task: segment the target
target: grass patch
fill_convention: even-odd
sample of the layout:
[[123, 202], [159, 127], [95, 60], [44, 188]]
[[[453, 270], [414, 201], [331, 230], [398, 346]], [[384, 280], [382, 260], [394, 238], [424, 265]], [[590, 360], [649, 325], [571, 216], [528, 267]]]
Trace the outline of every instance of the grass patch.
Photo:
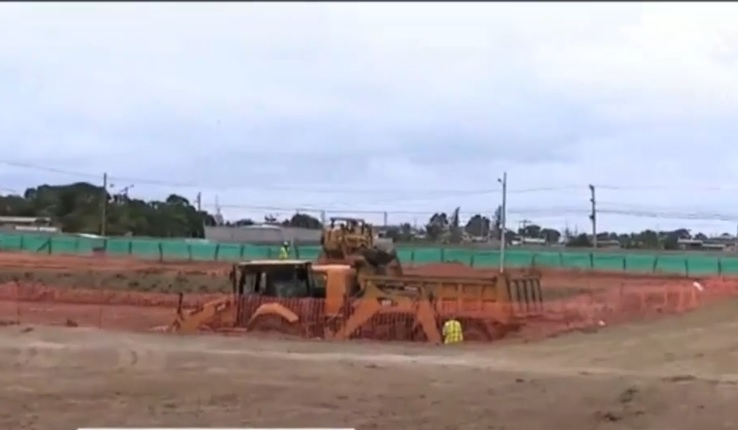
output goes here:
[[40, 270], [30, 271], [22, 269], [18, 270], [0, 270], [0, 283], [12, 282], [17, 280], [23, 282], [34, 282], [50, 286], [62, 288], [96, 288], [108, 290], [151, 292], [172, 293], [176, 292], [191, 293], [228, 293], [231, 289], [229, 279], [225, 273], [220, 274], [199, 272], [170, 272], [155, 270], [129, 271], [48, 271]]
[[586, 294], [595, 294], [605, 290], [601, 288], [597, 289], [583, 287], [543, 287], [542, 289], [543, 301], [551, 301], [565, 299]]

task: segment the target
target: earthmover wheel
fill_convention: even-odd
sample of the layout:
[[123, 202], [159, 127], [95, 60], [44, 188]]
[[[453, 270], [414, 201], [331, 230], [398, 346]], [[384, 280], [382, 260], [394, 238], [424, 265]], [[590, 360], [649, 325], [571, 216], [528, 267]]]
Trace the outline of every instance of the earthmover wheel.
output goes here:
[[495, 340], [494, 330], [489, 327], [482, 321], [475, 319], [459, 319], [462, 326], [464, 342], [489, 342]]
[[247, 327], [248, 331], [264, 333], [276, 333], [291, 336], [303, 337], [304, 334], [300, 322], [290, 323], [279, 315], [267, 314], [258, 317]]

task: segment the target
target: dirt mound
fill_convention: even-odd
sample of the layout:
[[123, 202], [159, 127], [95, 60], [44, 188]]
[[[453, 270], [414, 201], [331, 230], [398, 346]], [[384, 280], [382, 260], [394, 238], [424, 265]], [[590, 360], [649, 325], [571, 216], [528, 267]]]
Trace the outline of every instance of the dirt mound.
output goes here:
[[[176, 307], [179, 299], [179, 294], [172, 294], [145, 292], [110, 290], [86, 288], [56, 288], [40, 284], [26, 283], [8, 283], [0, 285], [0, 300], [30, 302], [45, 302], [65, 304], [96, 305], [117, 305], [151, 307]], [[223, 296], [219, 294], [188, 294], [183, 296], [183, 303], [185, 307], [195, 307]]]
[[449, 262], [447, 263], [436, 263], [412, 267], [404, 270], [408, 274], [432, 276], [442, 276], [446, 277], [459, 276], [479, 276], [486, 273], [486, 271], [482, 271], [463, 264], [459, 262]]

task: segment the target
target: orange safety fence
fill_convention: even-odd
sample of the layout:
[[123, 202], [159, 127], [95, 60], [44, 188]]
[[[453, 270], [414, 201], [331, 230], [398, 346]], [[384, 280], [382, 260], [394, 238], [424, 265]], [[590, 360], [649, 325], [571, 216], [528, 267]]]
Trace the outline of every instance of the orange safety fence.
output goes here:
[[[727, 277], [701, 280], [685, 280], [624, 282], [618, 287], [578, 294], [571, 297], [544, 301], [541, 312], [522, 315], [516, 326], [506, 330], [507, 337], [531, 340], [547, 338], [567, 331], [592, 329], [667, 315], [688, 312], [710, 303], [738, 295], [738, 281]], [[149, 331], [169, 324], [174, 320], [178, 294], [169, 294], [52, 287], [33, 283], [14, 282], [0, 285], [0, 325], [23, 324], [77, 326], [136, 331]], [[320, 299], [274, 299], [256, 298], [247, 300], [246, 307], [251, 308], [266, 301], [282, 303], [298, 315], [300, 322], [298, 329], [290, 329], [289, 334], [311, 338], [322, 337], [323, 326], [338, 323], [327, 319], [322, 315], [323, 303]], [[355, 333], [353, 337], [380, 340], [421, 340], [414, 331], [415, 322], [406, 315], [387, 313], [375, 317]], [[190, 309], [224, 295], [202, 294], [184, 296], [184, 306]], [[499, 315], [491, 312], [486, 314], [477, 312], [472, 318], [480, 324], [493, 324], [499, 321]], [[444, 309], [439, 310], [437, 321], [439, 328], [447, 317], [459, 317], [461, 310]], [[475, 329], [467, 324], [465, 331]], [[469, 340], [481, 340], [470, 336]]]

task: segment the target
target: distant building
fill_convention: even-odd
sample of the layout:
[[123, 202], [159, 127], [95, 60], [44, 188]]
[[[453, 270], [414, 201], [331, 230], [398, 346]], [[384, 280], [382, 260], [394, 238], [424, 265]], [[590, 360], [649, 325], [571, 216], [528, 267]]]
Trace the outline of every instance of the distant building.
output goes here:
[[600, 248], [619, 248], [621, 247], [621, 243], [619, 240], [613, 239], [598, 239], [597, 242], [597, 247]]
[[[315, 246], [320, 245], [320, 239], [322, 234], [322, 230], [291, 227], [265, 223], [246, 226], [206, 226], [204, 230], [206, 240], [222, 243], [231, 243], [265, 245], [277, 245], [286, 241], [298, 245], [311, 245]], [[380, 247], [387, 249], [392, 247], [392, 240], [388, 238], [375, 237], [375, 244]]]
[[683, 250], [710, 250], [715, 251], [732, 250], [736, 249], [736, 243], [737, 239], [735, 237], [728, 235], [723, 235], [718, 237], [708, 238], [704, 240], [698, 239], [679, 239], [677, 243], [679, 248]]
[[58, 233], [61, 231], [57, 226], [53, 225], [51, 218], [43, 217], [14, 217], [0, 216], [0, 231], [5, 232], [31, 232], [54, 233]]
[[204, 230], [205, 238], [214, 242], [229, 243], [241, 243], [271, 245], [279, 244], [285, 241], [306, 245], [318, 245], [320, 242], [321, 230], [309, 229], [293, 227], [288, 227], [271, 224], [256, 224], [247, 226], [206, 226]]

